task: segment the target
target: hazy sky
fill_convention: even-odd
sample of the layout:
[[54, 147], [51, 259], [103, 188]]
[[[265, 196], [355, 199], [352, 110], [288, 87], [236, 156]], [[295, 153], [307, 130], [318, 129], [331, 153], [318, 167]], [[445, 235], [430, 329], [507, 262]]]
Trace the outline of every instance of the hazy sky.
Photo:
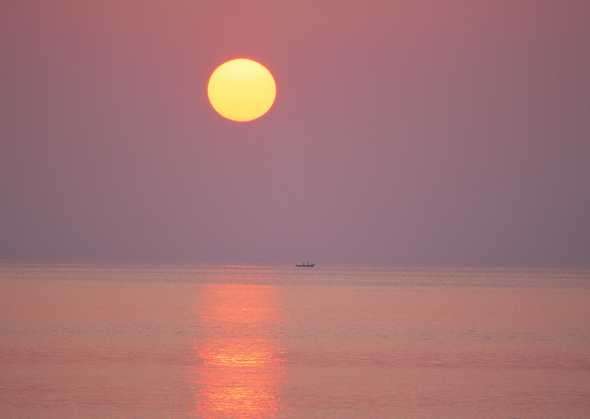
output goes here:
[[[590, 265], [590, 2], [586, 0], [366, 0], [359, 1], [95, 0], [5, 0], [0, 3], [0, 258], [35, 260], [145, 262], [293, 262], [308, 258], [320, 263], [365, 263], [426, 265]], [[232, 123], [214, 114], [206, 99], [206, 82], [211, 71], [224, 60], [244, 56], [261, 61], [274, 73], [278, 84], [277, 104], [265, 118], [250, 124]]]

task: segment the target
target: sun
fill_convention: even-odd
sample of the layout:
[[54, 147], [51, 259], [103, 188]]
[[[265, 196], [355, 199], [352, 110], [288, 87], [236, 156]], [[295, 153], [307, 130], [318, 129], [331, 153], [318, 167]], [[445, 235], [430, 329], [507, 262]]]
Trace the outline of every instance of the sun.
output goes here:
[[272, 74], [264, 65], [250, 59], [238, 58], [227, 61], [216, 68], [210, 76], [207, 89], [208, 97], [212, 107], [222, 116], [232, 121], [243, 122], [253, 121], [267, 113], [275, 102], [276, 94], [276, 84]]

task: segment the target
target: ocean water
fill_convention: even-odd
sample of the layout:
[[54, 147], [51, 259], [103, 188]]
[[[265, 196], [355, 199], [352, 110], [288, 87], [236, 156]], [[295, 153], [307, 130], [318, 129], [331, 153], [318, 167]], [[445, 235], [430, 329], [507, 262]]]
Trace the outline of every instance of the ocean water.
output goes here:
[[226, 266], [126, 267], [14, 265], [0, 265], [0, 418], [485, 418], [590, 418], [590, 270], [556, 269], [433, 269], [339, 266], [304, 269], [282, 266]]

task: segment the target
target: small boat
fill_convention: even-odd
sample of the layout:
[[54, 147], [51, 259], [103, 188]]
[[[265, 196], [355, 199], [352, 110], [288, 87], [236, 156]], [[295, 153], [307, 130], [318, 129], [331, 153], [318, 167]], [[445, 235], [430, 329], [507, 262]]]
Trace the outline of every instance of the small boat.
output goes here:
[[301, 263], [294, 265], [299, 268], [311, 268], [315, 267], [315, 263], [308, 262], [305, 262]]

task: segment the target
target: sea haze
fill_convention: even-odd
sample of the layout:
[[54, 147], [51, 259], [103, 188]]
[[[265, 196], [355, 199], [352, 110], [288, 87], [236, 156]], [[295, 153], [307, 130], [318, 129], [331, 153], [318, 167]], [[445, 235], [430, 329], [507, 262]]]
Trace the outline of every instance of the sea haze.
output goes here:
[[28, 265], [0, 264], [0, 416], [12, 418], [132, 418], [346, 418], [377, 417], [400, 418], [587, 418], [590, 407], [590, 270], [574, 269], [391, 268], [387, 267], [335, 266], [298, 269], [290, 266], [247, 265], [147, 266]]

